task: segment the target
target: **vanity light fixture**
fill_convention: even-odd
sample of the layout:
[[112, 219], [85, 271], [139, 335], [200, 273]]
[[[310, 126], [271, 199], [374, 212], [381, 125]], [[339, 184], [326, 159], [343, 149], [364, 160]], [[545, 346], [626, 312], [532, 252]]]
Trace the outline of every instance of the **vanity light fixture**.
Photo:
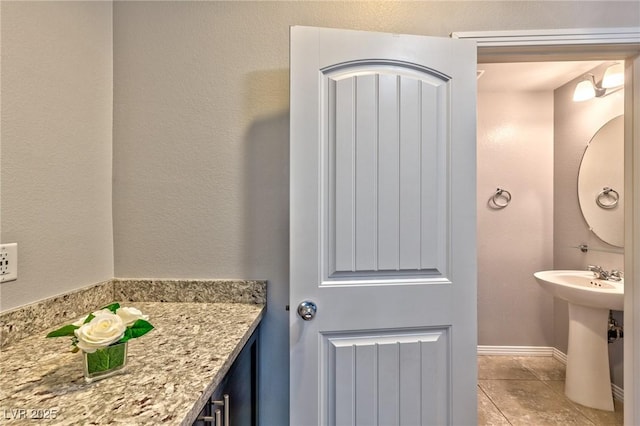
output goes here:
[[587, 100], [604, 95], [606, 89], [598, 88], [595, 82], [595, 78], [593, 74], [586, 74], [582, 80], [577, 84], [574, 91], [573, 100], [575, 102], [579, 102]]
[[[588, 73], [583, 76], [583, 78], [576, 86], [573, 97], [573, 101], [576, 102], [586, 101], [595, 97], [601, 97], [618, 90], [624, 83], [624, 69], [622, 63], [614, 63], [606, 69], [600, 86], [595, 82], [595, 77], [592, 73]], [[609, 89], [616, 89], [614, 90], [607, 90]]]
[[602, 87], [606, 89], [618, 87], [624, 85], [624, 67], [623, 63], [619, 62], [612, 65], [608, 67], [605, 71], [602, 82]]

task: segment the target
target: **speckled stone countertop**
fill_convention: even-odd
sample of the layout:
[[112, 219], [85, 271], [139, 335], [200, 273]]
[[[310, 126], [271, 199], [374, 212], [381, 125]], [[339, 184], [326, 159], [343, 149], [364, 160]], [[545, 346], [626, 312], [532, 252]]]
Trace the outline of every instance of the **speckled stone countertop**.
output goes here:
[[[27, 337], [3, 349], [0, 355], [0, 424], [29, 424], [82, 425], [95, 424], [158, 425], [191, 425], [211, 394], [220, 383], [238, 354], [261, 320], [264, 310], [264, 304], [237, 303], [141, 302], [120, 302], [124, 306], [133, 306], [148, 314], [155, 329], [146, 335], [129, 341], [128, 364], [123, 373], [89, 384], [84, 382], [82, 353], [70, 353], [70, 338], [45, 338], [46, 333], [57, 327]], [[55, 419], [32, 419], [47, 414], [55, 413]]]

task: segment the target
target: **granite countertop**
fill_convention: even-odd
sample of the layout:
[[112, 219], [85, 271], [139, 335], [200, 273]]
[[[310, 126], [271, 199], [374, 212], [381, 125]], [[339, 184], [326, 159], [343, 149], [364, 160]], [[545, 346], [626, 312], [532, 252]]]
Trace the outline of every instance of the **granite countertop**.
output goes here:
[[133, 306], [148, 314], [155, 329], [141, 337], [130, 341], [128, 346], [128, 364], [123, 373], [89, 384], [84, 382], [82, 353], [70, 353], [70, 337], [45, 338], [46, 333], [58, 327], [27, 337], [4, 349], [0, 354], [0, 424], [19, 424], [46, 423], [60, 425], [99, 424], [154, 425], [160, 424], [179, 425], [191, 425], [211, 394], [220, 383], [238, 354], [262, 319], [264, 304], [226, 303], [213, 303], [121, 302], [121, 306]]

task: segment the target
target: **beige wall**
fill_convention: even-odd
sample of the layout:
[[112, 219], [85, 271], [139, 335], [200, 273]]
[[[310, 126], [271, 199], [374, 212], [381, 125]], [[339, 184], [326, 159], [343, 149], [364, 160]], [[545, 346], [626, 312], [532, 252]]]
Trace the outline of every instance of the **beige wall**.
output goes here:
[[[553, 91], [536, 92], [479, 92], [478, 97], [478, 168], [477, 172], [478, 226], [478, 345], [519, 346], [553, 346], [553, 298], [538, 285], [533, 276], [536, 271], [553, 269]], [[488, 202], [499, 186], [512, 194], [512, 201], [504, 209], [493, 209]]]
[[[269, 310], [262, 328], [260, 420], [266, 425], [287, 424], [288, 405], [288, 286], [288, 26], [309, 25], [444, 36], [454, 31], [640, 26], [640, 5], [636, 2], [517, 2], [180, 2], [113, 2], [113, 22], [110, 2], [74, 2], [2, 3], [2, 241], [20, 243], [20, 281], [0, 287], [13, 307], [102, 279], [113, 272], [116, 276], [265, 278], [269, 280]], [[108, 85], [114, 81], [113, 155], [114, 271], [111, 262], [109, 187], [111, 108]], [[29, 77], [32, 69], [54, 72], [60, 78]], [[113, 29], [113, 79], [110, 58]]]
[[[599, 265], [608, 270], [616, 269], [624, 270], [624, 257], [620, 249], [606, 244], [591, 232], [581, 212], [577, 192], [578, 173], [582, 156], [587, 145], [595, 133], [606, 123], [613, 118], [624, 113], [623, 91], [615, 92], [607, 96], [577, 103], [572, 101], [573, 91], [578, 80], [574, 80], [555, 90], [554, 103], [556, 112], [554, 123], [555, 140], [554, 227], [554, 269], [586, 269], [587, 265]], [[566, 353], [568, 340], [568, 308], [566, 302], [555, 298], [554, 305], [554, 346]], [[622, 369], [623, 359], [622, 341], [609, 345], [614, 384], [623, 387]], [[583, 253], [574, 247], [585, 243], [593, 250]], [[599, 81], [602, 77], [604, 68], [600, 67], [593, 70]], [[616, 319], [622, 323], [622, 313], [616, 313]]]
[[111, 194], [112, 154], [112, 3], [106, 2], [3, 2], [1, 6], [1, 157], [1, 242], [18, 242], [18, 280], [0, 284], [0, 310], [6, 310], [113, 277], [113, 238]]

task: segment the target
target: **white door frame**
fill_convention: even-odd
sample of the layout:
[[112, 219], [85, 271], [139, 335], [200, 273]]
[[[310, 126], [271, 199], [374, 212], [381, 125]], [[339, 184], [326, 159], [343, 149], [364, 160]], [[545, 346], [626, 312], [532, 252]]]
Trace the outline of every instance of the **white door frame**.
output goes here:
[[640, 288], [635, 285], [640, 282], [640, 27], [626, 28], [603, 28], [548, 30], [461, 32], [452, 33], [452, 37], [477, 41], [479, 63], [498, 62], [522, 62], [568, 60], [626, 59], [625, 70], [625, 251], [624, 258], [625, 271], [624, 340], [624, 425], [640, 425]]

